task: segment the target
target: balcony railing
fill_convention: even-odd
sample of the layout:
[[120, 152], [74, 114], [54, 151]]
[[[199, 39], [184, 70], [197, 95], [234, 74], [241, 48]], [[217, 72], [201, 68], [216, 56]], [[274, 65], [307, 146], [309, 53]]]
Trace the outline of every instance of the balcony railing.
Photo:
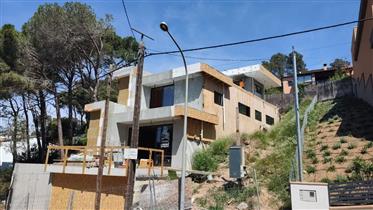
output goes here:
[[[82, 170], [82, 174], [85, 174], [86, 168], [90, 167], [91, 163], [96, 164], [100, 156], [101, 147], [97, 146], [48, 146], [47, 154], [45, 161], [44, 171], [46, 171], [49, 163], [49, 157], [52, 151], [58, 150], [64, 152], [64, 156], [59, 160], [53, 160], [53, 162], [62, 162], [62, 173], [65, 173], [67, 167], [69, 162], [82, 163], [81, 164]], [[105, 160], [104, 163], [104, 167], [108, 166], [107, 167], [107, 174], [110, 175], [112, 170], [114, 154], [119, 154], [123, 157], [124, 149], [130, 147], [126, 146], [106, 146], [104, 150], [104, 156]], [[155, 167], [153, 159], [152, 160], [153, 153], [160, 153], [161, 159], [160, 167], [160, 175], [163, 176], [164, 162], [164, 151], [160, 149], [150, 148], [138, 147], [138, 151], [146, 151], [149, 155], [145, 165], [148, 170], [148, 177], [151, 173], [151, 170]], [[83, 155], [82, 159], [76, 161], [72, 160], [69, 161], [68, 158], [69, 153], [74, 154], [78, 153]], [[128, 167], [128, 159], [123, 158], [120, 166], [123, 167], [124, 171], [127, 177]], [[145, 160], [142, 159], [141, 158], [139, 166], [143, 166], [141, 162]], [[90, 157], [89, 159], [86, 157]]]

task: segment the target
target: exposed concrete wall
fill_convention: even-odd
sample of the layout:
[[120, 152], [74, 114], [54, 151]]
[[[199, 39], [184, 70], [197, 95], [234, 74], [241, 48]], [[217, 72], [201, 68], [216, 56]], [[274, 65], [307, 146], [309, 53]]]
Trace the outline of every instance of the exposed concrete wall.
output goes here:
[[[359, 53], [356, 61], [353, 57], [353, 77], [355, 80], [354, 84], [355, 94], [359, 97], [363, 99], [373, 106], [373, 49], [371, 46], [371, 36], [373, 25], [373, 21], [365, 21], [363, 29], [361, 36], [361, 40], [359, 48]], [[365, 18], [369, 18], [373, 16], [373, 0], [368, 0], [366, 11], [360, 11], [365, 13]], [[356, 28], [353, 35], [352, 48], [353, 52], [356, 46], [355, 40], [356, 32]]]
[[[203, 96], [202, 92], [203, 80], [204, 82], [202, 75], [199, 76], [194, 78], [190, 78], [188, 86], [189, 86], [188, 101], [188, 106], [196, 109], [201, 110], [203, 109]], [[183, 105], [185, 100], [185, 80], [180, 80], [182, 81], [176, 81], [174, 84], [174, 104], [177, 105]]]
[[[176, 168], [181, 168], [182, 158], [182, 150], [181, 141], [183, 137], [183, 119], [178, 119], [180, 120], [175, 120], [173, 124], [173, 135], [172, 150], [172, 154], [171, 167]], [[186, 168], [188, 169], [192, 169], [192, 158], [195, 151], [202, 149], [206, 147], [206, 144], [202, 142], [198, 141], [193, 141], [189, 140], [187, 141], [186, 156]]]
[[[67, 174], [51, 174], [52, 191], [49, 209], [70, 209], [69, 207], [73, 207], [71, 209], [94, 209], [96, 188], [96, 175]], [[102, 183], [101, 209], [120, 209], [124, 207], [124, 197], [126, 177], [112, 176], [103, 176]]]
[[50, 176], [49, 172], [44, 172], [44, 164], [26, 164], [16, 163], [13, 173], [13, 183], [11, 189], [11, 198], [10, 209], [13, 210], [27, 209], [32, 210], [48, 209], [49, 202], [51, 193], [51, 189]]

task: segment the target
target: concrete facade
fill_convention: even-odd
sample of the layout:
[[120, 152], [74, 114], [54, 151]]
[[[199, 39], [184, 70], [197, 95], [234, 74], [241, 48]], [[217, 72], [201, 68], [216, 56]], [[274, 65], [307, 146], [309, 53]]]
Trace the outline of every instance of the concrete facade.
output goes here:
[[[355, 95], [362, 99], [366, 101], [373, 106], [373, 45], [373, 21], [365, 21], [359, 23], [357, 27], [353, 30], [352, 41], [352, 48], [351, 46], [353, 64], [354, 72], [354, 87]], [[373, 17], [373, 0], [361, 0], [360, 10], [359, 15], [359, 19], [369, 18]]]
[[[270, 125], [265, 121], [270, 117], [275, 124], [279, 119], [278, 108], [262, 99], [261, 97], [245, 88], [234, 84], [234, 77], [244, 78], [248, 81], [255, 81], [264, 88], [279, 86], [281, 81], [260, 65], [231, 70], [223, 73], [205, 64], [197, 63], [188, 66], [189, 76], [188, 117], [188, 144], [187, 151], [188, 157], [187, 168], [191, 168], [191, 158], [194, 151], [204, 148], [207, 144], [220, 137], [232, 134], [236, 131], [236, 111], [239, 102], [250, 108], [249, 116], [239, 114], [240, 132], [251, 133], [259, 129], [269, 129]], [[143, 79], [140, 119], [140, 126], [172, 125], [171, 167], [180, 168], [181, 162], [181, 150], [180, 143], [182, 139], [183, 124], [185, 75], [184, 68], [180, 67], [164, 72], [153, 74], [145, 73]], [[130, 128], [132, 124], [136, 77], [136, 67], [130, 67], [115, 72], [114, 77], [119, 83], [118, 103], [110, 102], [109, 113], [109, 119], [107, 137], [107, 145], [128, 145], [130, 136]], [[103, 120], [104, 101], [85, 105], [85, 111], [90, 113], [94, 116], [100, 116], [92, 125], [88, 130], [90, 144], [100, 145]], [[173, 100], [170, 105], [151, 108], [151, 102], [152, 88], [172, 85], [173, 93]], [[214, 97], [217, 93], [223, 97], [222, 104], [215, 104]], [[261, 112], [261, 120], [255, 119], [255, 112]]]

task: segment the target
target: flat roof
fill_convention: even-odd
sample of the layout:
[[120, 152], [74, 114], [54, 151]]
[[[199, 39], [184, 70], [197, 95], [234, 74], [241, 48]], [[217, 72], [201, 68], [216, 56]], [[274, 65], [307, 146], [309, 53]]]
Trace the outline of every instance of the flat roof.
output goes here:
[[263, 66], [259, 64], [255, 65], [254, 65], [237, 68], [224, 71], [222, 72], [226, 75], [231, 77], [235, 76], [244, 75], [248, 77], [251, 77], [263, 84], [265, 88], [277, 87], [281, 87], [281, 82], [279, 78], [278, 78], [269, 71]]

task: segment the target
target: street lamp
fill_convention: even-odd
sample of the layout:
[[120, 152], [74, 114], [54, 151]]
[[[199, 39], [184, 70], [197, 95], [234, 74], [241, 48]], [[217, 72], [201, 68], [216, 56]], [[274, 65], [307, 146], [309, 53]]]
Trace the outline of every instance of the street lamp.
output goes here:
[[162, 30], [168, 34], [174, 43], [177, 47], [182, 57], [184, 65], [186, 78], [185, 83], [185, 91], [184, 112], [184, 124], [183, 129], [182, 150], [182, 166], [180, 194], [180, 201], [179, 208], [180, 210], [184, 210], [185, 208], [185, 186], [186, 166], [186, 160], [185, 155], [186, 151], [187, 133], [187, 123], [188, 109], [187, 111], [188, 105], [188, 81], [189, 77], [186, 63], [185, 58], [183, 52], [178, 44], [174, 38], [170, 33], [168, 27], [168, 26], [165, 22], [161, 22], [160, 27]]

